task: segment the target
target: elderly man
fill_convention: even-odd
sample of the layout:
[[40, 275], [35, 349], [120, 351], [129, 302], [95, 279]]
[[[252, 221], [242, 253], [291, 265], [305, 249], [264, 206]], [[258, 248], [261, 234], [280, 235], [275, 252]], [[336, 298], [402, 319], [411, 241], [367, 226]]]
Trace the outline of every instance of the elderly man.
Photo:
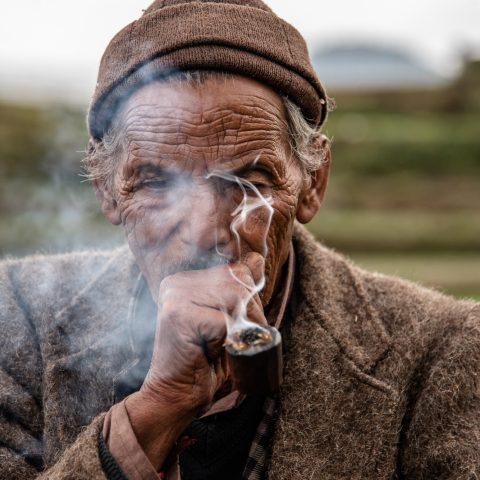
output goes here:
[[[327, 112], [327, 97], [310, 64], [304, 41], [295, 29], [277, 17], [261, 0], [200, 1], [158, 0], [113, 39], [103, 57], [88, 120], [91, 137], [86, 165], [105, 216], [125, 231], [128, 247], [106, 252], [88, 252], [10, 260], [0, 265], [1, 336], [0, 345], [0, 478], [5, 479], [307, 479], [471, 479], [480, 477], [480, 306], [472, 302], [459, 301], [398, 279], [367, 273], [317, 243], [300, 225], [309, 222], [322, 204], [331, 159], [327, 139], [319, 132]], [[224, 348], [227, 331], [239, 321], [263, 329], [270, 325], [282, 331], [285, 360], [283, 385], [277, 393], [244, 395], [235, 388]]]

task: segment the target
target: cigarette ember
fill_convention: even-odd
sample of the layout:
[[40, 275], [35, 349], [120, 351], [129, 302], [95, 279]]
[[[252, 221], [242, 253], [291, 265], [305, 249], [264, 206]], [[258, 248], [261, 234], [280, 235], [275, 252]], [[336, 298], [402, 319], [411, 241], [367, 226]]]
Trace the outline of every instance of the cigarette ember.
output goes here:
[[270, 331], [258, 327], [249, 328], [235, 331], [226, 339], [225, 345], [228, 346], [237, 351], [243, 351], [251, 347], [261, 347], [267, 345], [272, 342], [273, 338]]

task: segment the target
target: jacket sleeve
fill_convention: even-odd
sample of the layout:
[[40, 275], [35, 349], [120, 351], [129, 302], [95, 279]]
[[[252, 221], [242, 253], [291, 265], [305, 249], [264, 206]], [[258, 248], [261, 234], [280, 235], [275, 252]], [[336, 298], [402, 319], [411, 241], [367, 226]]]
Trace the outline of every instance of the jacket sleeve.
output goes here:
[[405, 434], [403, 451], [401, 457], [401, 478], [410, 479], [466, 480], [480, 477], [480, 307], [476, 306], [462, 325], [452, 326], [444, 332], [442, 337], [425, 360], [426, 367], [417, 383], [421, 385], [409, 414], [409, 426]]
[[77, 438], [75, 442], [62, 454], [56, 464], [45, 470], [43, 462], [42, 436], [43, 430], [42, 391], [42, 358], [35, 328], [29, 306], [22, 298], [15, 287], [14, 262], [2, 262], [0, 266], [0, 478], [12, 480], [31, 480], [35, 478], [43, 480], [69, 479], [76, 480], [103, 480], [107, 478], [103, 473], [98, 452], [98, 436], [103, 424], [103, 415], [98, 416]]

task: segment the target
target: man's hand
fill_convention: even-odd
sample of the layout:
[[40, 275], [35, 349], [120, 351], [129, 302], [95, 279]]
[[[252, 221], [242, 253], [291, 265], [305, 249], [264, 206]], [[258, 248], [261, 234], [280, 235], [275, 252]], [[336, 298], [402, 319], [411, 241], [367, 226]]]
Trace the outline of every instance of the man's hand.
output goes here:
[[[209, 404], [227, 378], [226, 365], [223, 346], [226, 334], [226, 318], [234, 318], [241, 303], [251, 296], [250, 290], [263, 275], [264, 260], [258, 253], [250, 253], [240, 262], [208, 269], [176, 273], [164, 279], [161, 285], [158, 300], [158, 315], [154, 348], [151, 365], [141, 390], [128, 397], [126, 404], [133, 428], [140, 444], [155, 467], [159, 468], [179, 435], [193, 419], [201, 407]], [[260, 298], [257, 294], [248, 302], [247, 315], [250, 320], [262, 325], [267, 325]]]

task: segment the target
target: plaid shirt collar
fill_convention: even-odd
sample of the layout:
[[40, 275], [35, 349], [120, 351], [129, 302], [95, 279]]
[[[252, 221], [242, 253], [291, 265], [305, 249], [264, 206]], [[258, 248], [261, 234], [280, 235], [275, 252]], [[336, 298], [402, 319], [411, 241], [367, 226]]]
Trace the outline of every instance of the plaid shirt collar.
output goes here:
[[[263, 407], [263, 415], [258, 427], [250, 449], [246, 465], [243, 473], [242, 480], [261, 480], [265, 478], [267, 463], [268, 452], [274, 432], [278, 399], [278, 395], [266, 397]], [[286, 308], [290, 298], [293, 286], [295, 263], [295, 257], [293, 245], [291, 245], [288, 261], [286, 279], [282, 290], [277, 301], [273, 303], [279, 306], [275, 313], [275, 319], [274, 326], [278, 329], [280, 329], [284, 320]]]
[[243, 473], [242, 480], [261, 480], [265, 477], [268, 452], [271, 440], [272, 440], [275, 426], [277, 398], [276, 396], [266, 397], [263, 407], [263, 416], [260, 422], [250, 449], [245, 468]]

